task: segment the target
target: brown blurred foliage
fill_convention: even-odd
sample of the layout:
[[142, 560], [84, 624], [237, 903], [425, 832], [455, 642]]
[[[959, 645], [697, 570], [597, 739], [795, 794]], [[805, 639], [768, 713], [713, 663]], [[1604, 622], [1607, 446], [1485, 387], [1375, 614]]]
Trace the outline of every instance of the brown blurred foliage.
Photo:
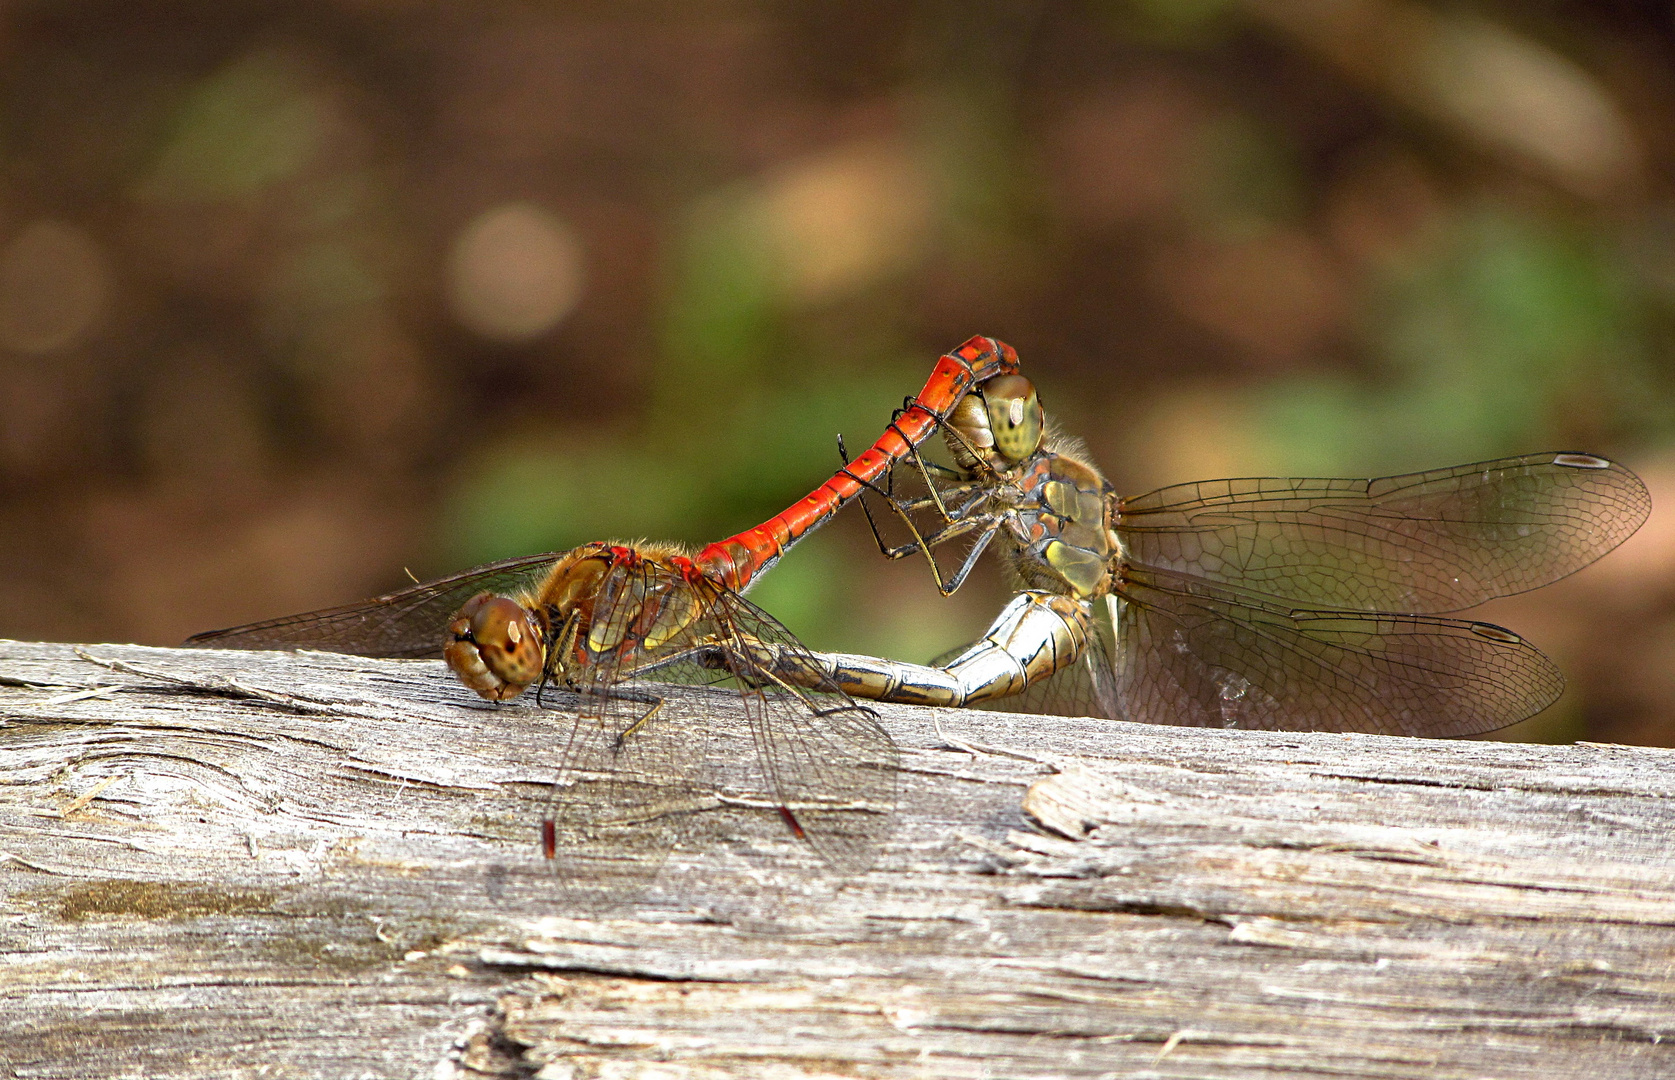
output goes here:
[[[485, 559], [625, 535], [708, 541], [755, 523], [831, 472], [836, 432], [867, 443], [940, 353], [977, 331], [1012, 342], [1066, 429], [1083, 435], [1123, 491], [1226, 474], [1375, 474], [1548, 448], [1596, 451], [1630, 462], [1667, 504], [1675, 495], [1670, 346], [1675, 339], [1675, 19], [1648, 3], [1425, 4], [1416, 0], [1166, 0], [446, 4], [420, 0], [14, 3], [0, 15], [0, 540], [0, 633], [14, 637], [171, 643], [194, 631], [345, 600]], [[1675, 742], [1675, 530], [1662, 511], [1624, 550], [1570, 581], [1486, 612], [1528, 633], [1573, 675], [1568, 697], [1518, 736]], [[995, 583], [940, 601], [920, 565], [884, 565], [858, 519], [822, 531], [776, 569], [755, 597], [815, 645], [925, 657], [977, 632], [1000, 601]]]

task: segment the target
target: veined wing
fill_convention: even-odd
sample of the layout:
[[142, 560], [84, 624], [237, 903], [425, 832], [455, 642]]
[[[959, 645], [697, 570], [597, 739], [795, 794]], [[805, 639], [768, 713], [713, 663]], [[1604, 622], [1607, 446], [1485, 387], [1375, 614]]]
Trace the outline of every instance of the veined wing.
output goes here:
[[1111, 659], [1120, 719], [1189, 726], [1312, 731], [1347, 731], [1433, 737], [1471, 735], [1493, 730], [1535, 714], [1556, 700], [1563, 688], [1563, 676], [1543, 654], [1513, 633], [1492, 624], [1419, 615], [1288, 609], [1260, 597], [1179, 574], [1133, 569], [1109, 600], [1115, 644]]
[[708, 756], [702, 752], [696, 734], [665, 711], [663, 696], [634, 676], [661, 650], [646, 647], [647, 630], [658, 614], [691, 602], [684, 583], [650, 559], [612, 565], [597, 587], [587, 634], [577, 646], [585, 660], [565, 667], [577, 696], [544, 823], [543, 841], [569, 905], [586, 909], [609, 908], [634, 899], [658, 872], [678, 838], [688, 832], [695, 812], [715, 795]]
[[[807, 648], [777, 620], [732, 590], [717, 590], [700, 634], [715, 649], [705, 665], [729, 671], [738, 687], [764, 778], [786, 821], [830, 866], [845, 873], [862, 873], [872, 865], [891, 830], [897, 794], [898, 749], [873, 712], [833, 685]], [[783, 675], [800, 668], [796, 687]]]
[[374, 657], [419, 658], [440, 656], [448, 620], [468, 599], [480, 592], [513, 594], [535, 586], [560, 555], [549, 553], [493, 562], [454, 575], [419, 584], [353, 604], [197, 634], [185, 641], [187, 647], [246, 649], [313, 649]]
[[714, 794], [705, 756], [697, 752], [680, 724], [665, 712], [656, 693], [637, 691], [631, 682], [601, 697], [583, 691], [576, 706], [554, 710], [556, 721], [565, 729], [559, 741], [558, 768], [543, 822], [543, 841], [568, 906], [589, 910], [609, 909], [635, 899], [654, 878], [679, 838], [689, 831], [695, 813], [711, 804]]
[[897, 750], [872, 713], [832, 686], [811, 691], [797, 688], [769, 670], [816, 672], [814, 659], [788, 630], [736, 593], [706, 580], [691, 580], [652, 560], [613, 567], [600, 584], [585, 642], [591, 652], [570, 674], [582, 699], [553, 800], [554, 847], [562, 875], [580, 886], [603, 874], [628, 889], [650, 876], [698, 808], [718, 796], [716, 752], [709, 748], [715, 714], [676, 717], [691, 705], [662, 707], [660, 681], [730, 687], [709, 691], [733, 697], [743, 708], [768, 798], [778, 806], [785, 823], [835, 869], [858, 873], [870, 866], [889, 831], [895, 802]]
[[1116, 525], [1127, 563], [1188, 575], [1300, 606], [1417, 613], [1450, 612], [1548, 584], [1590, 564], [1631, 535], [1650, 514], [1650, 499], [1643, 483], [1627, 468], [1589, 454], [1545, 453], [1373, 480], [1252, 478], [1181, 484], [1120, 501]]

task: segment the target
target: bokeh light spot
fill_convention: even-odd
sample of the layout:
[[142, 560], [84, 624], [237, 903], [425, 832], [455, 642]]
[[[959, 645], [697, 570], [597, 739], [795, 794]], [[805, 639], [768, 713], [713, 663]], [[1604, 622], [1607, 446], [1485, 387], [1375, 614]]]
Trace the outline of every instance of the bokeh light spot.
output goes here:
[[318, 152], [329, 108], [310, 87], [311, 81], [294, 59], [282, 53], [263, 51], [242, 58], [201, 81], [188, 96], [152, 170], [137, 190], [142, 197], [165, 200], [208, 201], [244, 199], [298, 176]]
[[44, 354], [65, 350], [85, 340], [98, 323], [108, 303], [111, 282], [106, 259], [98, 243], [79, 228], [59, 221], [39, 220], [25, 227], [0, 253], [0, 345], [23, 353]]
[[567, 224], [548, 211], [526, 202], [499, 205], [478, 215], [461, 231], [452, 249], [447, 293], [452, 312], [461, 324], [488, 340], [512, 343], [529, 341], [552, 329], [573, 310], [584, 288], [584, 255], [579, 239]]
[[816, 303], [836, 298], [914, 264], [922, 256], [930, 235], [934, 206], [929, 180], [907, 149], [892, 143], [861, 143], [793, 162], [770, 177], [761, 195], [759, 210], [782, 289], [795, 300]]

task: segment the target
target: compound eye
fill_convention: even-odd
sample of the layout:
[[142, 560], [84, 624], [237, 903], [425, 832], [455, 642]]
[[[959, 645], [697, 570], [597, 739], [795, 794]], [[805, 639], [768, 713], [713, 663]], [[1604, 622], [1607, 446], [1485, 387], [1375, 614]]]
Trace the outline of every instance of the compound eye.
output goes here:
[[1039, 449], [1044, 433], [1044, 414], [1033, 385], [1028, 379], [1020, 375], [1002, 375], [988, 381], [981, 390], [987, 409], [995, 450], [1011, 462], [1019, 462], [1033, 454]]
[[464, 684], [489, 700], [509, 700], [540, 679], [545, 665], [545, 648], [538, 622], [532, 613], [510, 598], [483, 593], [471, 599], [456, 614], [449, 626], [450, 640], [445, 650], [445, 660]]

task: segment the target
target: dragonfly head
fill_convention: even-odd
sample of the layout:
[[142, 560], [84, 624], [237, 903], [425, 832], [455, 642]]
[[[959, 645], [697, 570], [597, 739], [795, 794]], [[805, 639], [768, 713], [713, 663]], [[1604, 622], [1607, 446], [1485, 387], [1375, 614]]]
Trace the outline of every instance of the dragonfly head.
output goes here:
[[960, 402], [949, 418], [949, 425], [960, 438], [950, 438], [950, 445], [961, 464], [969, 467], [973, 463], [963, 460], [971, 455], [969, 447], [977, 450], [979, 459], [996, 470], [1008, 469], [1034, 454], [1040, 447], [1044, 434], [1044, 414], [1033, 384], [1022, 375], [1002, 375], [989, 379]]
[[541, 625], [529, 610], [508, 597], [482, 593], [469, 600], [452, 618], [444, 657], [461, 682], [487, 700], [509, 701], [540, 679], [545, 667], [546, 651]]

